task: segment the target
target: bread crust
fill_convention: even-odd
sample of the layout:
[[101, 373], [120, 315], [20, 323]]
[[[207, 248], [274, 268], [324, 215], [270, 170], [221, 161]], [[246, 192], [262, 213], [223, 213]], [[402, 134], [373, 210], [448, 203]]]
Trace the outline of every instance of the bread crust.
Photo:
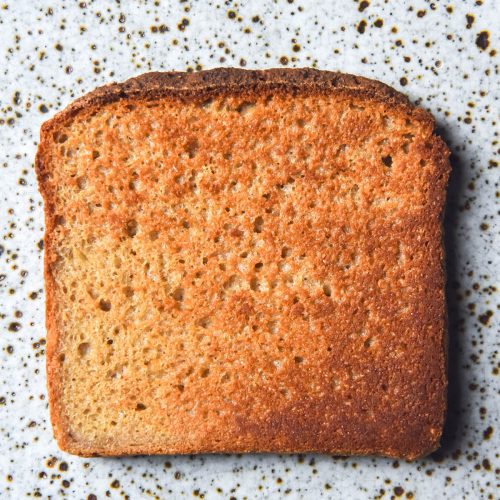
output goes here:
[[[221, 68], [197, 73], [148, 73], [121, 83], [115, 83], [101, 87], [78, 99], [43, 125], [35, 165], [38, 181], [45, 205], [45, 257], [44, 268], [46, 299], [47, 357], [47, 377], [51, 419], [57, 441], [62, 450], [82, 456], [105, 456], [176, 453], [253, 452], [257, 451], [287, 453], [308, 452], [331, 453], [342, 455], [362, 455], [374, 453], [411, 460], [427, 454], [438, 447], [446, 409], [446, 333], [443, 327], [441, 352], [435, 353], [432, 362], [441, 365], [441, 377], [436, 386], [438, 407], [430, 409], [433, 423], [438, 431], [432, 439], [422, 440], [419, 434], [412, 435], [412, 427], [419, 423], [411, 422], [408, 433], [399, 447], [389, 446], [384, 449], [372, 446], [365, 430], [359, 428], [357, 436], [351, 436], [351, 443], [342, 449], [325, 447], [311, 439], [303, 446], [298, 447], [275, 438], [266, 428], [252, 430], [261, 434], [263, 438], [257, 445], [244, 439], [230, 447], [215, 443], [196, 446], [180, 442], [166, 448], [162, 446], [122, 447], [111, 442], [102, 447], [80, 442], [73, 437], [64, 416], [61, 398], [61, 359], [59, 355], [59, 337], [53, 268], [57, 256], [53, 250], [52, 234], [56, 226], [56, 201], [49, 185], [50, 167], [49, 149], [56, 132], [77, 117], [79, 113], [96, 111], [108, 104], [127, 99], [155, 100], [167, 97], [187, 102], [208, 100], [214, 97], [242, 95], [250, 97], [265, 94], [280, 94], [289, 96], [341, 94], [350, 97], [384, 104], [388, 109], [407, 115], [433, 129], [435, 122], [429, 113], [412, 105], [404, 95], [379, 82], [360, 77], [339, 73], [309, 69], [275, 69], [259, 71]], [[433, 135], [428, 159], [437, 165], [437, 176], [445, 181], [437, 183], [430, 195], [434, 200], [431, 217], [438, 215], [442, 220], [445, 195], [444, 188], [449, 171], [448, 148], [440, 138]], [[429, 279], [429, 286], [444, 289], [444, 246], [440, 241], [435, 256], [437, 264]], [[423, 304], [435, 317], [436, 324], [445, 325], [447, 319], [444, 297], [440, 304]], [[324, 408], [306, 405], [304, 411], [320, 415]], [[300, 432], [295, 422], [290, 422], [289, 435]]]

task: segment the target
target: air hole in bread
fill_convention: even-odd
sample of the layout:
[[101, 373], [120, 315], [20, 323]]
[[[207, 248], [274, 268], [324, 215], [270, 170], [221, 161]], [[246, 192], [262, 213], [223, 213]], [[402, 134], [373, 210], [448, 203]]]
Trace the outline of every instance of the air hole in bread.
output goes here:
[[250, 289], [254, 291], [258, 291], [259, 289], [259, 281], [257, 277], [252, 277], [250, 281]]
[[83, 357], [89, 354], [91, 347], [90, 349], [90, 345], [88, 342], [84, 342], [84, 343], [79, 344], [78, 349], [78, 354]]
[[135, 410], [138, 411], [142, 411], [146, 409], [146, 406], [142, 403], [137, 403], [136, 406]]
[[330, 286], [331, 285], [325, 284], [324, 283], [322, 288], [324, 295], [326, 295], [327, 297], [331, 297], [332, 293], [332, 290]]
[[364, 347], [366, 348], [370, 348], [373, 344], [374, 341], [373, 338], [369, 338], [364, 341]]
[[236, 288], [239, 284], [239, 278], [235, 275], [231, 275], [228, 280], [224, 283], [224, 289], [229, 290]]
[[65, 225], [66, 223], [66, 218], [62, 215], [57, 215], [55, 219], [55, 224], [58, 225]]
[[87, 178], [84, 176], [80, 177], [79, 176], [76, 180], [77, 185], [80, 190], [84, 190], [87, 186]]
[[363, 106], [358, 105], [350, 102], [349, 107], [351, 110], [360, 111], [365, 111], [365, 107]]
[[54, 134], [54, 139], [56, 142], [61, 144], [67, 141], [68, 139], [68, 135], [63, 133], [64, 134]]
[[149, 237], [150, 241], [156, 241], [159, 237], [159, 231], [152, 231], [149, 233]]
[[129, 237], [133, 237], [137, 234], [138, 230], [138, 224], [136, 220], [132, 219], [133, 220], [129, 220], [126, 224], [126, 231]]
[[185, 146], [185, 152], [189, 155], [187, 156], [191, 159], [195, 157], [200, 147], [198, 139], [194, 138], [191, 138], [187, 143]]
[[253, 102], [243, 102], [238, 106], [237, 111], [240, 115], [244, 116], [250, 113], [255, 107], [255, 103]]
[[254, 267], [256, 271], [258, 271], [262, 269], [263, 265], [263, 263], [261, 262], [257, 262], [259, 263], [256, 263]]
[[134, 291], [132, 287], [128, 286], [123, 289], [123, 291], [124, 293], [127, 298], [131, 298], [134, 294]]
[[172, 295], [175, 301], [182, 302], [184, 299], [184, 293], [185, 293], [184, 289], [185, 288], [179, 287], [175, 289]]
[[100, 299], [99, 303], [99, 307], [102, 311], [107, 312], [109, 312], [111, 309], [111, 303], [109, 300], [101, 299]]
[[212, 107], [213, 103], [213, 99], [207, 99], [199, 104], [198, 107], [205, 110], [209, 110]]
[[96, 150], [95, 149], [92, 153], [92, 159], [95, 160], [99, 158], [100, 156], [100, 152]]
[[275, 334], [277, 331], [278, 330], [277, 326], [277, 322], [275, 321], [272, 321], [268, 322], [268, 326], [267, 324], [270, 333]]
[[400, 241], [399, 243], [398, 241], [397, 256], [397, 260], [398, 264], [402, 264], [404, 260], [404, 255], [403, 246]]
[[392, 156], [388, 155], [382, 157], [382, 163], [387, 167], [392, 167], [393, 159], [392, 161]]
[[203, 328], [205, 329], [209, 327], [211, 325], [211, 321], [210, 317], [206, 316], [201, 318], [198, 321], [198, 325]]
[[254, 220], [254, 232], [259, 233], [261, 233], [263, 228], [264, 221], [262, 217], [260, 216]]
[[402, 138], [406, 139], [402, 146], [403, 152], [407, 154], [409, 152], [409, 148], [415, 136], [413, 135], [415, 134], [408, 133], [407, 134], [403, 134]]
[[210, 369], [208, 368], [202, 368], [200, 372], [200, 376], [201, 378], [205, 378], [208, 377], [209, 373], [210, 373]]

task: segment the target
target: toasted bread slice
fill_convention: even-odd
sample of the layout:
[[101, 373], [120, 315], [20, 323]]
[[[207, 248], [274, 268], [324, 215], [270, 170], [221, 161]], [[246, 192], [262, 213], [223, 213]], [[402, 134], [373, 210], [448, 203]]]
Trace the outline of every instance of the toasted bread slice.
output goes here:
[[251, 71], [219, 69], [195, 74], [153, 73], [99, 89], [78, 100], [43, 126], [36, 164], [40, 188], [46, 204], [45, 267], [47, 314], [47, 370], [52, 424], [61, 449], [80, 455], [166, 454], [213, 452], [324, 452], [334, 454], [375, 454], [413, 459], [438, 447], [445, 413], [446, 373], [442, 215], [449, 168], [447, 147], [433, 132], [433, 117], [384, 84], [353, 76], [310, 70]]

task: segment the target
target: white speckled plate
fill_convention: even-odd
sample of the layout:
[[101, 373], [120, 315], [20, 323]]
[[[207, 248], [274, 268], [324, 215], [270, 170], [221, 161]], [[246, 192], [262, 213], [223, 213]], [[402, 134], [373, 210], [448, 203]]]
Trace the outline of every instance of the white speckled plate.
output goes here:
[[[243, 498], [288, 496], [292, 498], [498, 498], [499, 466], [499, 369], [498, 349], [500, 318], [499, 276], [500, 272], [499, 67], [499, 4], [493, 0], [444, 2], [348, 1], [317, 2], [304, 0], [238, 2], [187, 1], [125, 2], [97, 1], [9, 2], [0, 3], [0, 492], [2, 498], [65, 496], [72, 498], [166, 497]], [[435, 114], [440, 131], [454, 152], [445, 228], [448, 260], [450, 327], [450, 409], [441, 451], [414, 464], [375, 458], [334, 458], [327, 456], [283, 456], [271, 455], [82, 459], [61, 453], [53, 440], [46, 399], [44, 346], [45, 342], [42, 261], [43, 211], [32, 166], [41, 123], [76, 97], [106, 82], [125, 79], [150, 70], [194, 70], [219, 66], [262, 68], [281, 66], [332, 69], [379, 79], [408, 94], [410, 98]]]

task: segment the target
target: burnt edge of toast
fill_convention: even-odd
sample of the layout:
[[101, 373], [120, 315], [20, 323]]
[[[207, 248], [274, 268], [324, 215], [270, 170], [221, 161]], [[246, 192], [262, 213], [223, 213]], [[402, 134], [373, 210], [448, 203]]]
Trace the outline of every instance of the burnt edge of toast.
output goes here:
[[[236, 68], [218, 68], [195, 73], [177, 72], [152, 72], [143, 74], [120, 83], [114, 83], [99, 87], [74, 101], [42, 125], [39, 144], [35, 160], [35, 169], [40, 191], [44, 200], [45, 228], [44, 272], [46, 299], [47, 358], [46, 367], [51, 422], [58, 445], [62, 450], [85, 457], [98, 456], [117, 456], [147, 454], [164, 454], [166, 450], [154, 447], [136, 449], [132, 446], [126, 449], [110, 447], [98, 450], [75, 440], [65, 425], [61, 407], [60, 360], [56, 357], [59, 337], [56, 321], [56, 306], [53, 294], [55, 285], [51, 270], [55, 258], [51, 243], [51, 233], [55, 225], [55, 200], [47, 185], [49, 175], [46, 154], [56, 128], [65, 126], [81, 112], [87, 112], [120, 100], [143, 99], [147, 101], [169, 97], [182, 100], [186, 102], [199, 101], [225, 95], [243, 95], [248, 97], [265, 94], [300, 95], [320, 95], [337, 94], [384, 104], [389, 108], [410, 115], [412, 119], [426, 123], [434, 128], [435, 124], [433, 116], [426, 111], [412, 104], [406, 96], [389, 86], [378, 81], [343, 73], [306, 68], [298, 69], [245, 70]], [[380, 456], [413, 460], [422, 457], [439, 448], [441, 433], [433, 443], [412, 443], [414, 448], [404, 453], [400, 450], [388, 450], [376, 453]], [[448, 175], [450, 168], [448, 159], [450, 152], [447, 146], [439, 136], [432, 134], [432, 156], [439, 171], [438, 175]], [[447, 309], [444, 301], [442, 312], [445, 327], [443, 333], [442, 349], [445, 362], [443, 373], [445, 394], [447, 389]], [[332, 450], [326, 450], [313, 446], [305, 450], [269, 449], [264, 452], [290, 453], [305, 452], [332, 454]], [[220, 453], [218, 449], [203, 448], [195, 449], [178, 447], [175, 454], [210, 453]], [[336, 455], [372, 455], [374, 450], [347, 449], [335, 451]], [[436, 269], [434, 278], [445, 285], [445, 262], [443, 253], [440, 269]], [[442, 224], [444, 217], [444, 192], [443, 199], [435, 205]], [[436, 413], [441, 415], [441, 428], [444, 424], [447, 400]], [[224, 453], [255, 452], [259, 450], [228, 449]], [[441, 229], [442, 247], [444, 253], [444, 235]]]
[[178, 72], [152, 72], [143, 74], [120, 83], [113, 83], [97, 88], [72, 102], [65, 109], [43, 124], [42, 133], [77, 115], [80, 111], [125, 99], [136, 98], [151, 100], [169, 96], [191, 101], [227, 94], [236, 95], [240, 94], [281, 93], [292, 95], [339, 93], [381, 102], [389, 106], [405, 108], [405, 112], [416, 113], [419, 119], [434, 123], [433, 117], [422, 109], [412, 105], [406, 96], [387, 85], [375, 80], [343, 73], [305, 68], [299, 69], [246, 70], [234, 68], [219, 68], [194, 73]]

